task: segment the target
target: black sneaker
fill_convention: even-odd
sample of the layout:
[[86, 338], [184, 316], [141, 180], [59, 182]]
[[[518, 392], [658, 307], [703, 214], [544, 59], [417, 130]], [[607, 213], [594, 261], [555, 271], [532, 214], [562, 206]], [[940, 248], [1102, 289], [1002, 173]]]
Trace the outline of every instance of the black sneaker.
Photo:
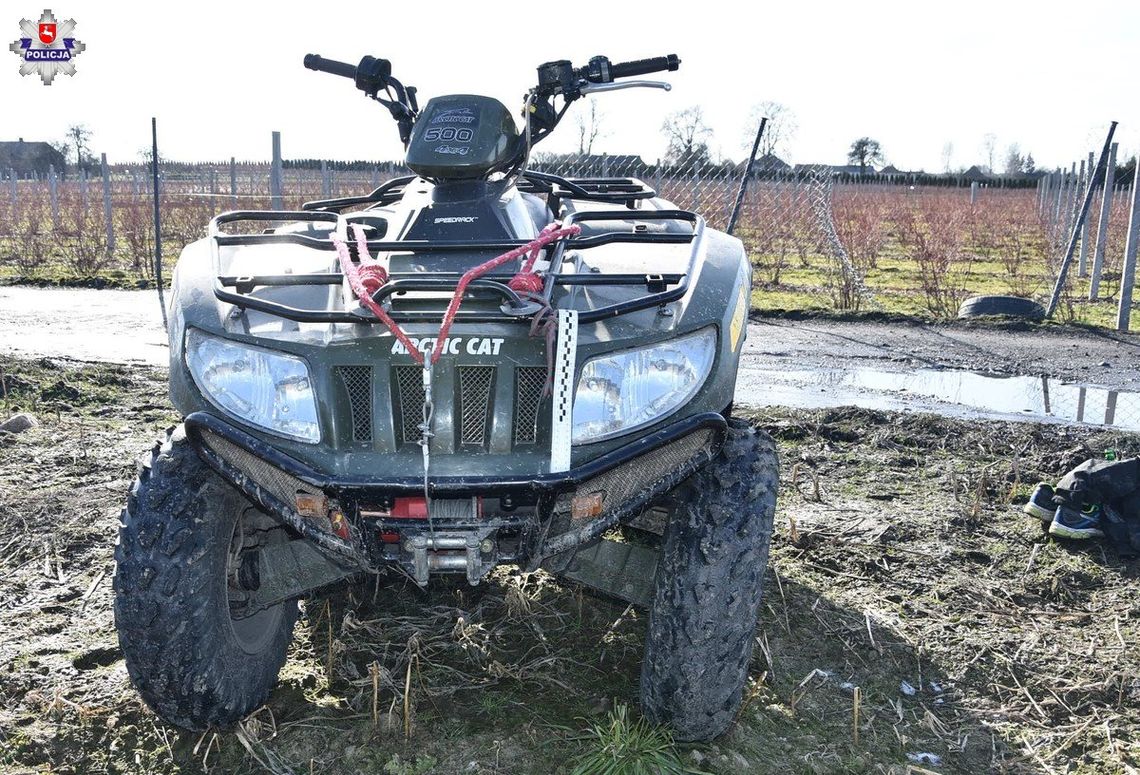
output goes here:
[[1104, 534], [1100, 527], [1101, 511], [1101, 505], [1091, 505], [1080, 511], [1064, 505], [1056, 509], [1054, 518], [1049, 527], [1049, 531], [1051, 535], [1077, 540], [1102, 537]]
[[1044, 522], [1052, 522], [1058, 506], [1053, 502], [1054, 488], [1049, 484], [1041, 482], [1035, 488], [1029, 500], [1023, 507], [1023, 511], [1027, 514], [1037, 518]]

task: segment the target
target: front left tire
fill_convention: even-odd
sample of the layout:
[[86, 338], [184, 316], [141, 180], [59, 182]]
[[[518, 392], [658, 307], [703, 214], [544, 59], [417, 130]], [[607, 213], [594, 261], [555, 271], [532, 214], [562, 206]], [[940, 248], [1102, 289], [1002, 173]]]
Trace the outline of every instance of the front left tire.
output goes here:
[[230, 727], [267, 701], [285, 660], [298, 610], [294, 600], [245, 616], [234, 600], [241, 598], [235, 579], [244, 553], [266, 534], [266, 517], [199, 458], [187, 441], [183, 426], [176, 427], [141, 462], [124, 511], [115, 552], [114, 609], [116, 628], [130, 679], [146, 703], [167, 722], [191, 730]]

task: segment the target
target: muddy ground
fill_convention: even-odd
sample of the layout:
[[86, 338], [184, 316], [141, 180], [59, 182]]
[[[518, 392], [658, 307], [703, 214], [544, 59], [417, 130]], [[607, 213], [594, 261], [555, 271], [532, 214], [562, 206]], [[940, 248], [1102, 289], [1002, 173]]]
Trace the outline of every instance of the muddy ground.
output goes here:
[[[1120, 334], [1100, 329], [1009, 323], [1005, 324], [956, 322], [935, 324], [903, 319], [879, 320], [869, 317], [847, 320], [824, 317], [753, 317], [744, 353], [744, 366], [761, 369], [791, 368], [825, 370], [863, 366], [887, 369], [942, 368], [1008, 374], [1044, 375], [1073, 382], [1088, 382], [1125, 390], [1140, 387], [1140, 334]], [[157, 296], [154, 291], [93, 290], [0, 285], [0, 352], [26, 357], [57, 356], [107, 362], [136, 362], [165, 366], [168, 356]]]
[[[927, 415], [832, 409], [815, 411], [765, 410], [751, 416], [779, 441], [783, 464], [778, 524], [747, 702], [734, 729], [712, 745], [667, 747], [667, 754], [693, 771], [809, 773], [854, 772], [1130, 772], [1140, 765], [1140, 565], [1104, 546], [1053, 542], [1018, 509], [1033, 484], [1109, 447], [1125, 454], [1140, 452], [1140, 439], [1093, 429], [947, 419]], [[117, 517], [138, 455], [175, 416], [164, 396], [164, 374], [151, 368], [3, 358], [4, 412], [35, 410], [43, 426], [0, 442], [0, 772], [123, 773], [566, 773], [601, 747], [589, 730], [634, 711], [645, 614], [537, 574], [502, 572], [484, 589], [439, 584], [428, 591], [382, 586], [351, 589], [349, 597], [308, 600], [280, 685], [268, 704], [234, 732], [191, 735], [160, 723], [130, 689], [112, 625], [110, 575]], [[620, 741], [637, 737], [619, 724]]]

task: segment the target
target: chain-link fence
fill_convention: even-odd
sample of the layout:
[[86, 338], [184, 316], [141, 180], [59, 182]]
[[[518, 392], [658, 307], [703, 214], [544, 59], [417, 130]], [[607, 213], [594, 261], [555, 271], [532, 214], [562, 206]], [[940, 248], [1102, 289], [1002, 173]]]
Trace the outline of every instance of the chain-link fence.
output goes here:
[[[753, 304], [757, 310], [873, 310], [937, 319], [953, 318], [965, 297], [978, 294], [1049, 298], [1087, 180], [1077, 169], [1037, 176], [929, 175], [888, 170], [864, 174], [826, 165], [790, 165], [768, 154], [756, 161], [734, 232], [744, 242], [755, 266]], [[52, 172], [22, 177], [8, 170], [0, 190], [0, 272], [34, 278], [107, 277], [128, 282], [153, 278], [154, 234], [150, 169], [146, 164], [119, 164], [64, 178]], [[211, 215], [226, 209], [295, 208], [312, 199], [363, 194], [407, 170], [397, 163], [350, 163], [313, 160], [281, 161], [277, 186], [272, 164], [231, 162], [161, 165], [160, 202], [164, 264], [173, 264], [182, 245], [200, 237]], [[685, 163], [608, 154], [539, 154], [531, 161], [531, 169], [577, 178], [624, 177], [640, 179], [679, 207], [700, 211], [714, 229], [727, 226], [746, 164], [714, 164], [703, 158]], [[1127, 242], [1130, 192], [1118, 177], [1106, 207], [1095, 204], [1080, 239], [1078, 271], [1072, 273], [1057, 318], [1109, 327], [1116, 322]]]

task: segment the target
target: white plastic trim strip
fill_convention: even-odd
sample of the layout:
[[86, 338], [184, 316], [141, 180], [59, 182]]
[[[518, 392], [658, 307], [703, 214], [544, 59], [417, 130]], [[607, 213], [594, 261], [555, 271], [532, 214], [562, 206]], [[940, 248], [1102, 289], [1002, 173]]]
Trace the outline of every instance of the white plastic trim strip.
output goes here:
[[557, 338], [555, 350], [552, 396], [551, 453], [550, 472], [555, 473], [570, 470], [573, 423], [573, 405], [578, 329], [578, 310], [557, 310]]

